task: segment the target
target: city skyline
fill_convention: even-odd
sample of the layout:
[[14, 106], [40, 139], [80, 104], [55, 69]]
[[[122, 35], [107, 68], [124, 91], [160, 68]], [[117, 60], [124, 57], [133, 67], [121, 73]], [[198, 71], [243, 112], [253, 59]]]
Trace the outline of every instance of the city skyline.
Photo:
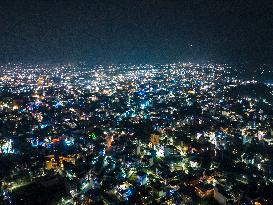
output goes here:
[[273, 8], [273, 1], [226, 0], [51, 0], [0, 0], [0, 205], [161, 205], [273, 205]]

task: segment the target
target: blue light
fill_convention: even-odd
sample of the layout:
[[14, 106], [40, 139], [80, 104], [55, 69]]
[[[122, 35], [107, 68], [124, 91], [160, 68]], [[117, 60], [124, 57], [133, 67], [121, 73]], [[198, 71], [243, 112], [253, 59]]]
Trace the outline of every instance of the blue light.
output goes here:
[[123, 194], [124, 199], [127, 201], [129, 196], [133, 195], [132, 194], [132, 192], [131, 188], [127, 188], [129, 189]]
[[39, 142], [38, 138], [32, 138], [31, 143], [33, 148], [34, 147], [38, 147], [39, 143]]
[[173, 190], [170, 190], [170, 195], [173, 195], [174, 194], [176, 190], [175, 189], [171, 189]]
[[52, 147], [52, 144], [46, 144], [46, 148], [49, 149]]
[[42, 129], [46, 128], [48, 125], [46, 124], [41, 124], [40, 127]]
[[60, 101], [56, 102], [53, 106], [57, 108], [64, 106], [62, 105], [64, 104]]
[[104, 149], [100, 151], [99, 150], [99, 155], [102, 156], [106, 155], [105, 154], [105, 150]]
[[127, 192], [127, 196], [131, 196], [132, 194], [132, 192], [130, 188], [129, 188]]
[[65, 142], [65, 144], [68, 146], [70, 146], [74, 144], [73, 140], [68, 140], [66, 137]]
[[145, 90], [141, 90], [140, 92], [139, 90], [139, 94], [142, 96], [145, 95], [146, 91]]

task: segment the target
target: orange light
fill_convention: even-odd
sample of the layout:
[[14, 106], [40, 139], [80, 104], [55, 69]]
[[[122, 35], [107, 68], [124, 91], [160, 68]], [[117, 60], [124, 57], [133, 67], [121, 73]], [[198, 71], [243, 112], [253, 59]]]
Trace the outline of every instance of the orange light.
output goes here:
[[54, 143], [60, 142], [60, 139], [58, 138], [56, 138], [51, 141]]

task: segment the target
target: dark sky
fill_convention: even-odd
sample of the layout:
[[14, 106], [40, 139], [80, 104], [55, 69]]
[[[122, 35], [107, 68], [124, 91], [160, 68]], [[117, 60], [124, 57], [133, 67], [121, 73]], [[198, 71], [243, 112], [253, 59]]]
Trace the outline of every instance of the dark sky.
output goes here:
[[93, 63], [160, 63], [193, 60], [197, 61], [210, 60], [221, 62], [242, 62], [247, 61], [257, 63], [273, 63], [273, 1], [256, 0], [251, 1], [247, 0], [146, 0], [77, 0], [73, 1], [65, 0], [35, 0], [31, 1], [19, 0], [0, 0], [0, 61], [55, 62], [87, 61]]

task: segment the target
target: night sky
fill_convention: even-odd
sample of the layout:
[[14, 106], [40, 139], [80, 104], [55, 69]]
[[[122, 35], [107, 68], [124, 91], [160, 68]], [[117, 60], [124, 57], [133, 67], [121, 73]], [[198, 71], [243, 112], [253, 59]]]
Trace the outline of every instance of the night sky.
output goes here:
[[63, 62], [86, 61], [92, 63], [164, 63], [182, 61], [211, 61], [233, 63], [240, 62], [263, 63], [273, 63], [273, 1], [258, 0], [254, 1], [242, 0], [146, 0], [91, 0], [87, 1], [83, 0], [72, 1], [66, 0], [46, 0], [42, 1], [38, 0], [29, 1], [19, 0], [0, 0], [0, 62], [10, 61], [35, 62]]

